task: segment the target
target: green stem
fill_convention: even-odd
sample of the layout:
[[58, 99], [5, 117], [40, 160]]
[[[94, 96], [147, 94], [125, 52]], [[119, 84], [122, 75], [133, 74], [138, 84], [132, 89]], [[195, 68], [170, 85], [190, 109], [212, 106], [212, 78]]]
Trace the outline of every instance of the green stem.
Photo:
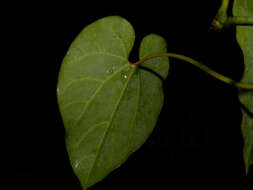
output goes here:
[[253, 25], [253, 17], [228, 17], [226, 23], [230, 25], [230, 24], [243, 25]]
[[221, 16], [226, 16], [227, 15], [227, 11], [229, 6], [230, 0], [222, 0], [221, 6], [220, 7], [218, 11], [218, 14], [216, 15]]
[[213, 77], [223, 82], [236, 87], [239, 88], [247, 90], [253, 90], [253, 84], [246, 84], [234, 81], [234, 80], [220, 74], [206, 66], [195, 60], [191, 58], [187, 57], [183, 55], [172, 53], [157, 53], [159, 54], [155, 54], [148, 56], [145, 57], [135, 63], [130, 63], [133, 65], [139, 65], [148, 60], [154, 58], [164, 56], [175, 58], [188, 62], [197, 67], [203, 71], [204, 71]]
[[212, 23], [212, 28], [213, 26], [214, 30], [220, 30], [231, 25], [253, 25], [253, 17], [228, 17], [227, 12], [230, 1], [231, 0], [222, 0], [221, 6], [219, 9], [217, 14], [214, 19]]

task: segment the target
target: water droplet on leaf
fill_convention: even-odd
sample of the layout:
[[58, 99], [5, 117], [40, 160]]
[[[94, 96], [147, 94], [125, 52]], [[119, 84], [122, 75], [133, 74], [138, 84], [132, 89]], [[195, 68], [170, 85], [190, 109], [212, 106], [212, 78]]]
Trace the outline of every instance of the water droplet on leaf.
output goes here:
[[128, 77], [128, 76], [127, 72], [123, 72], [121, 75], [122, 79], [122, 81], [125, 81]]
[[114, 73], [114, 72], [116, 68], [117, 67], [113, 66], [105, 72], [109, 73], [107, 74], [111, 74]]
[[106, 73], [110, 74], [114, 71], [112, 69], [108, 69], [106, 72]]
[[79, 161], [76, 161], [74, 165], [74, 166], [76, 169], [79, 165]]

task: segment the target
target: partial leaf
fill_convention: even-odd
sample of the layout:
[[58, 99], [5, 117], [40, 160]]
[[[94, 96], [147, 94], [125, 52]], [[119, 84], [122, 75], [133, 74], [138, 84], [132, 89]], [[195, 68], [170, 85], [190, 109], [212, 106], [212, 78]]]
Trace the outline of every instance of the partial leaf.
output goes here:
[[[248, 110], [251, 114], [242, 109], [243, 116], [242, 121], [242, 125], [241, 125], [244, 138], [244, 156], [246, 171], [247, 173], [251, 164], [253, 164], [253, 119], [252, 115], [253, 111], [253, 94], [252, 90], [247, 92], [243, 92], [239, 93], [239, 98], [241, 102]], [[242, 76], [241, 82], [246, 83], [253, 83], [253, 26], [237, 26], [237, 35], [236, 33], [237, 40], [242, 50], [244, 55], [245, 69], [243, 77]], [[253, 0], [235, 0], [234, 3], [233, 12], [235, 16], [240, 16], [253, 17]]]
[[[166, 46], [167, 45], [165, 40], [161, 37], [155, 34], [151, 34], [145, 37], [144, 37], [140, 46], [140, 50], [139, 55], [140, 53], [140, 59], [146, 56], [153, 54], [163, 53], [167, 51]], [[142, 64], [142, 66], [150, 69], [157, 73], [159, 73], [162, 78], [164, 79], [167, 77], [169, 68], [168, 59], [167, 57], [157, 57], [156, 59], [152, 59], [148, 60]]]
[[[111, 16], [96, 21], [83, 29], [71, 45], [68, 52], [63, 61], [60, 70], [57, 88], [58, 102], [65, 128], [66, 134], [66, 144], [71, 164], [75, 173], [81, 182], [83, 189], [85, 189], [101, 180], [126, 160], [130, 154], [139, 148], [145, 141], [153, 130], [163, 104], [163, 96], [162, 81], [156, 76], [150, 72], [129, 64], [128, 57], [133, 46], [134, 42], [134, 31], [129, 22], [122, 18], [117, 16]], [[140, 57], [156, 52], [166, 52], [166, 41], [157, 35], [149, 35], [142, 40], [140, 51]], [[168, 58], [157, 58], [152, 60], [157, 64], [153, 66], [148, 63], [143, 63], [165, 78], [168, 72], [169, 66]]]

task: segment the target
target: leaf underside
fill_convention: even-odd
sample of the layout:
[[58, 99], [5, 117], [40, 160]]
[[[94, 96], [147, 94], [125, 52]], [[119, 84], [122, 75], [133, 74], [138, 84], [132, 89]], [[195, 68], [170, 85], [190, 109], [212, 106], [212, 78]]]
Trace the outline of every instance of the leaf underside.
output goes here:
[[[162, 81], [156, 76], [148, 71], [129, 64], [128, 59], [129, 55], [134, 43], [134, 30], [129, 22], [122, 18], [117, 16], [112, 16], [98, 20], [84, 28], [71, 45], [62, 63], [58, 79], [57, 92], [58, 102], [66, 133], [66, 144], [71, 164], [75, 173], [79, 179], [83, 189], [86, 189], [104, 178], [113, 170], [126, 161], [126, 159], [144, 143], [154, 128], [163, 104], [164, 95], [163, 97]], [[159, 53], [166, 52], [166, 43], [163, 38], [154, 34], [145, 37], [141, 43], [139, 53], [139, 58], [155, 53]], [[169, 70], [169, 62], [167, 57], [160, 57], [145, 62], [141, 65], [150, 69], [157, 73], [164, 78], [166, 78]]]
[[[252, 90], [247, 92], [239, 92], [239, 98], [242, 104], [245, 106], [248, 111], [242, 110], [243, 117], [242, 118], [242, 122], [241, 126], [244, 139], [244, 157], [246, 172], [248, 173], [249, 168], [253, 163], [253, 119], [252, 115], [253, 111], [253, 94]], [[243, 76], [241, 80], [244, 83], [248, 83], [253, 84], [253, 26], [237, 26], [237, 30], [236, 37], [239, 44], [242, 50], [244, 56], [245, 70]], [[234, 3], [233, 12], [235, 16], [253, 17], [253, 0], [235, 0]]]

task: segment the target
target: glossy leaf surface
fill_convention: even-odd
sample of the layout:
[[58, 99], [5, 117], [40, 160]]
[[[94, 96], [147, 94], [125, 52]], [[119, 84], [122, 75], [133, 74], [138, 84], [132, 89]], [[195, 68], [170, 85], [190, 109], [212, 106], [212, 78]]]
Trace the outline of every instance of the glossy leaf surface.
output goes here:
[[[244, 138], [244, 157], [246, 170], [247, 172], [251, 164], [253, 164], [253, 119], [252, 115], [253, 111], [253, 94], [252, 90], [247, 92], [239, 92], [239, 98], [241, 102], [248, 110], [248, 112], [242, 109], [243, 116], [242, 121], [242, 125], [241, 125]], [[244, 56], [245, 70], [241, 82], [253, 84], [253, 26], [237, 26], [237, 35], [236, 33], [237, 40], [243, 52]], [[253, 17], [253, 0], [235, 0], [233, 10], [235, 16]]]
[[[84, 28], [71, 45], [68, 52], [63, 61], [60, 70], [57, 88], [58, 103], [64, 124], [66, 133], [66, 144], [71, 164], [75, 173], [79, 179], [84, 190], [101, 180], [113, 170], [123, 163], [128, 157], [144, 143], [154, 128], [163, 104], [163, 96], [162, 81], [155, 75], [151, 72], [129, 64], [128, 58], [134, 43], [134, 31], [130, 23], [121, 17], [113, 16], [98, 20]], [[164, 39], [154, 34], [145, 37], [140, 46], [140, 57], [156, 53], [166, 52], [166, 43]], [[168, 58], [162, 57], [147, 61], [142, 64], [143, 67], [147, 67], [165, 78], [168, 74], [169, 66]]]

